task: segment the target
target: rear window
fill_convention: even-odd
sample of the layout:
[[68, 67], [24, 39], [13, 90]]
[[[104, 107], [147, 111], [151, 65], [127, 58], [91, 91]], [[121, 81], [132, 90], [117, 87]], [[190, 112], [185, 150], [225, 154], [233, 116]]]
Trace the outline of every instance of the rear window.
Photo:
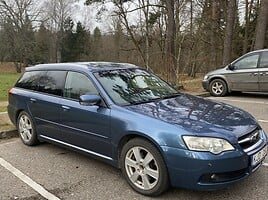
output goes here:
[[15, 86], [21, 88], [27, 89], [40, 92], [61, 96], [63, 95], [63, 89], [65, 81], [66, 73], [65, 71], [31, 71], [29, 72], [25, 72], [18, 82], [17, 82]]

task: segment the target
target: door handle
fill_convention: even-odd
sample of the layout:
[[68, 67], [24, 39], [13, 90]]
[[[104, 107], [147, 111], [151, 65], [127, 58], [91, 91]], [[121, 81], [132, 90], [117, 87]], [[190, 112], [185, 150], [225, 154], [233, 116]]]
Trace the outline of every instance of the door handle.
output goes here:
[[256, 76], [259, 74], [257, 73], [251, 73], [251, 75]]
[[36, 99], [32, 98], [30, 98], [30, 102], [33, 103], [37, 102], [36, 101]]
[[66, 106], [63, 105], [62, 107], [64, 111], [70, 110], [70, 107]]

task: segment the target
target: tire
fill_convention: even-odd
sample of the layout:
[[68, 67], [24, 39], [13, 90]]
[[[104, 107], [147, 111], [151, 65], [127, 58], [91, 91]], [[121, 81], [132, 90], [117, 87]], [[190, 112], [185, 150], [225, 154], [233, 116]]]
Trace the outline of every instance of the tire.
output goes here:
[[211, 95], [214, 96], [225, 96], [227, 94], [228, 90], [227, 86], [225, 82], [226, 81], [224, 81], [220, 79], [216, 79], [212, 81], [209, 86], [209, 90]]
[[149, 142], [143, 139], [138, 138], [134, 138], [124, 145], [121, 152], [120, 161], [121, 168], [122, 172], [128, 183], [135, 191], [141, 194], [148, 196], [157, 196], [167, 190], [169, 186], [169, 182], [168, 173], [165, 163], [160, 153], [156, 148], [156, 147]]
[[17, 119], [17, 128], [19, 135], [21, 139], [24, 144], [29, 146], [33, 146], [39, 143], [39, 142], [37, 138], [36, 130], [32, 119], [28, 113], [24, 111], [22, 111], [19, 115]]

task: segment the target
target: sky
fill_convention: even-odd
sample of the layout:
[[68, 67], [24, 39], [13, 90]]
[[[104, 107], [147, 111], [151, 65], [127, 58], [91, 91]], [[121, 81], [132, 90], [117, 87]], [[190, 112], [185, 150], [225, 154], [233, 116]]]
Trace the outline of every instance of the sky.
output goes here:
[[[97, 4], [88, 6], [84, 5], [85, 1], [86, 0], [75, 0], [75, 3], [73, 3], [73, 13], [72, 17], [75, 22], [76, 22], [80, 21], [85, 27], [91, 31], [93, 31], [96, 27], [100, 28], [102, 32], [110, 32], [114, 31], [114, 22], [116, 18], [113, 15], [113, 11], [115, 7], [113, 3], [105, 3], [105, 10], [106, 11], [102, 12], [101, 19], [97, 16], [98, 11], [102, 8], [102, 4]], [[139, 20], [140, 15], [138, 10], [134, 12], [128, 13], [128, 19], [130, 24], [136, 24], [140, 19]], [[124, 3], [124, 6], [128, 9], [133, 10], [131, 9], [136, 8], [136, 0], [132, 0], [134, 1]], [[152, 3], [156, 0], [151, 0]]]
[[92, 5], [88, 6], [84, 5], [85, 1], [86, 0], [76, 0], [75, 4], [74, 2], [73, 4], [72, 9], [73, 14], [72, 15], [73, 20], [76, 22], [80, 21], [85, 27], [91, 31], [92, 31], [97, 27], [99, 27], [102, 31], [107, 32], [111, 31], [113, 29], [112, 24], [112, 9], [113, 5], [112, 3], [106, 4], [105, 5], [107, 9], [103, 14], [101, 20], [97, 18], [97, 13], [100, 8], [100, 7], [96, 5]]
[[[73, 20], [76, 22], [80, 21], [88, 30], [93, 31], [96, 27], [100, 28], [102, 32], [109, 32], [113, 31], [113, 23], [114, 17], [112, 16], [113, 14], [113, 10], [114, 6], [113, 3], [106, 3], [105, 5], [106, 11], [102, 13], [101, 18], [100, 20], [97, 16], [97, 14], [101, 7], [100, 4], [92, 5], [88, 6], [84, 5], [85, 1], [86, 0], [74, 0], [75, 2], [73, 3], [72, 10], [73, 14], [72, 15]], [[134, 12], [129, 15], [132, 15], [128, 18], [130, 21], [130, 23], [135, 24], [135, 23], [140, 20], [138, 19], [139, 15], [137, 12]], [[239, 8], [240, 13], [239, 14], [240, 22], [243, 23], [244, 19], [244, 6], [240, 1]], [[126, 3], [128, 7], [129, 6], [133, 8], [134, 5], [130, 3]], [[135, 0], [133, 2], [135, 5]], [[154, 0], [150, 1], [154, 2]]]

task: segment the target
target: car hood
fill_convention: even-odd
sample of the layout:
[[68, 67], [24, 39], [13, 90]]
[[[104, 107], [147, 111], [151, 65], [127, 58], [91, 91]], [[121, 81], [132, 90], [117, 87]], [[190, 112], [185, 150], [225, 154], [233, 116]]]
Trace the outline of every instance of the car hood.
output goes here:
[[227, 73], [227, 70], [225, 65], [224, 67], [222, 67], [218, 69], [208, 72], [206, 75], [209, 76], [216, 74], [223, 74]]
[[126, 107], [127, 109], [140, 114], [144, 115], [175, 125], [184, 130], [195, 135], [203, 135], [217, 137], [235, 136], [236, 138], [241, 136], [255, 129], [258, 125], [255, 119], [248, 113], [242, 110], [227, 104], [205, 99], [198, 97], [186, 94], [182, 94], [177, 97], [153, 102], [135, 105], [131, 105]]

